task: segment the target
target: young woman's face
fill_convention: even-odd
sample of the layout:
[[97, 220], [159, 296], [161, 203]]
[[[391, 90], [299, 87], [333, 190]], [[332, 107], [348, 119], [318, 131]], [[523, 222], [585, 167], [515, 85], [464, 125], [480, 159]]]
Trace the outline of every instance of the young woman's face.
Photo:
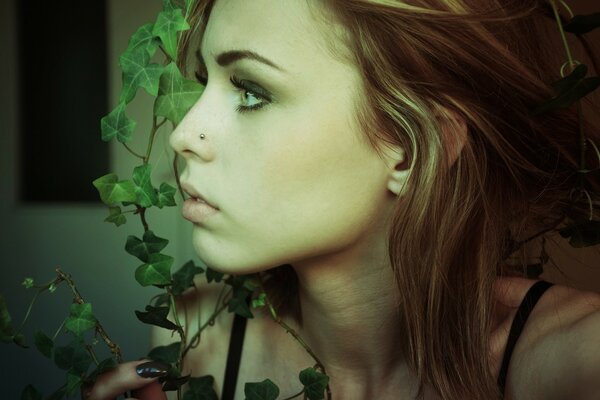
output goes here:
[[[187, 163], [180, 180], [193, 188], [218, 208], [217, 212], [194, 223], [193, 244], [200, 258], [211, 267], [226, 273], [249, 273], [267, 269], [278, 265], [323, 257], [349, 249], [373, 233], [391, 203], [392, 194], [386, 190], [389, 168], [372, 148], [354, 122], [354, 101], [361, 101], [360, 76], [356, 67], [336, 60], [326, 51], [328, 33], [333, 27], [316, 20], [304, 0], [218, 0], [213, 8], [201, 45], [201, 52], [207, 68], [208, 81], [205, 91], [171, 136], [171, 145]], [[228, 65], [218, 65], [220, 55], [231, 51], [251, 51], [269, 60], [279, 68], [246, 58], [227, 56], [220, 60]], [[248, 83], [246, 90], [235, 87], [229, 78]], [[239, 107], [261, 107], [254, 110], [237, 111]]]

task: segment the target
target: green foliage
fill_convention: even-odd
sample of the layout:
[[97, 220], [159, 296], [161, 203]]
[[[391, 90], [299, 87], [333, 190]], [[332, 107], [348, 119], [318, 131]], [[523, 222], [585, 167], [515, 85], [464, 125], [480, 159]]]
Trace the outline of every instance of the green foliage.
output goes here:
[[167, 364], [173, 364], [177, 362], [179, 358], [179, 351], [181, 346], [181, 342], [176, 342], [166, 346], [158, 346], [154, 348], [148, 353], [147, 357], [153, 360], [160, 361]]
[[134, 168], [133, 181], [136, 185], [135, 190], [137, 198], [136, 203], [143, 207], [147, 208], [158, 204], [158, 195], [151, 182], [151, 167], [148, 163]]
[[208, 283], [215, 282], [219, 282], [223, 279], [224, 275], [223, 273], [214, 270], [208, 267], [206, 269], [206, 278]]
[[148, 262], [151, 255], [159, 253], [168, 245], [169, 241], [166, 239], [161, 238], [154, 235], [153, 231], [149, 230], [144, 233], [142, 240], [132, 235], [128, 236], [125, 248], [127, 252], [144, 262]]
[[190, 27], [183, 15], [181, 9], [166, 5], [164, 10], [160, 12], [154, 25], [152, 32], [153, 36], [160, 38], [166, 53], [172, 60], [176, 60], [177, 56], [177, 32], [188, 30]]
[[93, 184], [99, 192], [102, 201], [109, 206], [113, 206], [120, 202], [135, 202], [137, 198], [135, 188], [135, 184], [129, 180], [119, 180], [117, 175], [112, 172], [93, 181]]
[[156, 285], [155, 286], [167, 285], [171, 283], [171, 275], [170, 270], [174, 260], [173, 257], [162, 254], [150, 254], [147, 262], [138, 267], [135, 272], [135, 280], [142, 286]]
[[25, 278], [22, 284], [25, 288], [29, 288], [33, 287], [34, 283], [33, 279], [31, 278]]
[[172, 293], [175, 295], [179, 295], [183, 293], [186, 289], [194, 286], [193, 280], [196, 275], [204, 272], [203, 268], [195, 266], [192, 260], [190, 260], [182, 267], [177, 272], [173, 274], [173, 278]]
[[65, 324], [65, 328], [80, 337], [83, 333], [96, 327], [97, 321], [92, 312], [92, 305], [88, 303], [82, 304], [72, 304], [70, 307], [70, 315]]
[[81, 375], [86, 372], [93, 361], [86, 348], [86, 346], [83, 340], [79, 338], [74, 338], [68, 345], [56, 347], [54, 353], [54, 361], [55, 365], [62, 369], [77, 375]]
[[122, 214], [122, 210], [119, 206], [115, 206], [113, 207], [109, 207], [109, 216], [104, 220], [105, 222], [114, 223], [117, 227], [126, 223], [126, 219], [125, 215]]
[[309, 400], [320, 400], [324, 399], [324, 394], [327, 386], [329, 382], [329, 377], [313, 368], [307, 368], [300, 372], [299, 378], [305, 389], [305, 393]]
[[177, 325], [167, 319], [167, 316], [169, 312], [169, 307], [154, 307], [150, 305], [146, 305], [146, 312], [135, 311], [137, 318], [142, 322], [148, 324], [153, 325], [172, 330], [177, 330]]
[[177, 126], [183, 118], [200, 97], [205, 87], [192, 80], [185, 79], [181, 74], [175, 63], [171, 62], [165, 69], [160, 79], [159, 93], [154, 105], [154, 114], [157, 116], [163, 116], [172, 122]]
[[269, 379], [265, 379], [264, 381], [256, 383], [252, 383], [250, 382], [245, 384], [244, 388], [245, 400], [276, 400], [279, 395], [280, 391], [278, 387]]
[[124, 143], [131, 141], [133, 132], [135, 129], [137, 123], [133, 120], [126, 116], [125, 111], [126, 104], [124, 102], [120, 102], [109, 114], [101, 119], [101, 124], [102, 140], [107, 142], [116, 137], [119, 142]]
[[39, 329], [35, 334], [34, 339], [34, 343], [36, 347], [42, 354], [48, 358], [52, 359], [52, 352], [54, 345], [53, 340], [47, 336]]
[[216, 393], [214, 390], [214, 379], [211, 375], [195, 378], [190, 378], [189, 383], [190, 390], [185, 393], [182, 400], [217, 400], [218, 398]]

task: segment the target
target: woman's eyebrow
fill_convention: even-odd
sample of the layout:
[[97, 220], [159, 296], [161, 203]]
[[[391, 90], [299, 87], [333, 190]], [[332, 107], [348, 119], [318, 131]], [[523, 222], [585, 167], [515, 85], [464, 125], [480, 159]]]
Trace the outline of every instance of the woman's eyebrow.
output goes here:
[[[250, 50], [231, 50], [224, 52], [220, 53], [216, 58], [217, 63], [222, 67], [226, 67], [231, 64], [243, 59], [247, 59], [262, 63], [281, 72], [287, 72], [287, 71], [273, 62], [262, 56], [257, 53]], [[200, 63], [205, 66], [205, 62], [200, 50], [196, 50], [196, 54]]]

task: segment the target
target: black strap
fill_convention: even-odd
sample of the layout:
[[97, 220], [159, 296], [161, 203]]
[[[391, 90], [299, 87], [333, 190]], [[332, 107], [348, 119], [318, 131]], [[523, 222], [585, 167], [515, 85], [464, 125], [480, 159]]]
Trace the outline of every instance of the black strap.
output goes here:
[[538, 281], [527, 292], [518, 309], [510, 330], [505, 352], [497, 382], [501, 391], [502, 395], [504, 395], [506, 380], [511, 357], [516, 343], [532, 310], [545, 291], [554, 284], [544, 281]]
[[[248, 319], [235, 313], [232, 329], [229, 347], [224, 381], [221, 400], [233, 400], [234, 398], [242, 351], [244, 339], [247, 320]], [[249, 296], [246, 303], [250, 303], [250, 297]]]

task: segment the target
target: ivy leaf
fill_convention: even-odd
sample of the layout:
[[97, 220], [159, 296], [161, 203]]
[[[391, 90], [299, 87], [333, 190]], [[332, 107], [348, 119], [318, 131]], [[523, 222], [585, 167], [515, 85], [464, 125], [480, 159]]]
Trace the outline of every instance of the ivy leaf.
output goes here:
[[257, 308], [262, 307], [266, 305], [266, 293], [262, 292], [264, 293], [260, 293], [258, 298], [252, 300], [252, 308]]
[[210, 283], [213, 281], [218, 283], [219, 282], [223, 279], [224, 275], [223, 273], [214, 270], [207, 266], [206, 270], [206, 274], [207, 282]]
[[569, 243], [573, 247], [578, 248], [592, 246], [600, 244], [600, 221], [588, 220], [584, 218], [573, 221], [573, 223], [566, 227], [559, 230], [560, 235], [564, 238], [570, 237]]
[[174, 295], [179, 295], [183, 293], [187, 288], [194, 286], [193, 280], [195, 275], [203, 273], [205, 271], [202, 268], [194, 265], [193, 261], [190, 260], [173, 275], [173, 284], [172, 291]]
[[150, 57], [150, 58], [154, 55], [160, 44], [160, 40], [152, 34], [154, 23], [147, 23], [139, 28], [131, 37], [129, 40], [127, 50], [124, 52], [131, 52], [142, 49], [146, 51]]
[[61, 369], [68, 370], [77, 374], [85, 374], [88, 368], [93, 361], [86, 349], [84, 342], [79, 338], [77, 338], [66, 346], [56, 347], [54, 354], [54, 363]]
[[181, 74], [175, 63], [172, 62], [166, 66], [163, 73], [160, 78], [159, 93], [154, 104], [154, 114], [157, 116], [162, 116], [170, 120], [177, 126], [183, 118], [200, 97], [204, 89], [202, 85], [192, 80], [185, 79]]
[[166, 239], [155, 236], [153, 231], [149, 230], [144, 233], [142, 240], [132, 235], [128, 236], [125, 248], [126, 252], [136, 257], [142, 261], [147, 263], [150, 259], [150, 255], [159, 253], [168, 245], [169, 241]]
[[305, 388], [305, 394], [309, 400], [320, 400], [324, 399], [324, 393], [329, 381], [329, 377], [313, 368], [307, 368], [300, 372], [299, 378], [301, 382]]
[[119, 58], [119, 63], [123, 71], [122, 76], [123, 84], [119, 102], [125, 104], [130, 103], [136, 95], [138, 88], [143, 88], [146, 92], [152, 96], [156, 96], [158, 92], [159, 79], [163, 71], [163, 66], [155, 63], [149, 64], [151, 57], [146, 49], [142, 48], [138, 48], [130, 51], [126, 50]]
[[586, 15], [576, 15], [563, 27], [565, 31], [573, 33], [579, 35], [584, 34], [590, 32], [596, 28], [600, 26], [600, 11], [592, 14]]
[[171, 283], [171, 276], [170, 269], [174, 259], [170, 256], [162, 254], [150, 254], [147, 263], [143, 264], [136, 269], [135, 274], [135, 278], [139, 284], [143, 286], [156, 285], [167, 285]]
[[214, 380], [213, 376], [208, 375], [206, 376], [190, 378], [189, 383], [189, 389], [183, 397], [183, 400], [217, 400], [218, 398], [216, 393], [214, 389]]
[[160, 361], [169, 364], [173, 364], [177, 362], [179, 358], [179, 354], [181, 342], [176, 342], [166, 346], [158, 346], [154, 348], [148, 353], [147, 357], [153, 360]]
[[[182, 376], [175, 375], [171, 377], [169, 373], [164, 379], [163, 387], [163, 391], [172, 391], [176, 390], [182, 386], [189, 381], [190, 377], [190, 375]], [[184, 397], [185, 399], [185, 394]]]
[[137, 197], [135, 191], [135, 187], [134, 183], [128, 180], [118, 181], [118, 177], [115, 173], [110, 173], [94, 180], [93, 184], [99, 192], [102, 201], [111, 207], [119, 202], [135, 202]]
[[106, 359], [105, 359], [98, 364], [96, 368], [87, 378], [90, 380], [95, 380], [99, 375], [109, 371], [117, 367], [118, 365], [114, 358], [110, 357]]
[[27, 278], [26, 277], [22, 283], [23, 286], [28, 289], [34, 286], [34, 280], [32, 278], [28, 277]]
[[11, 318], [4, 297], [0, 293], [0, 340], [4, 343], [12, 343], [15, 333], [14, 329], [11, 323]]
[[65, 328], [73, 333], [77, 336], [82, 336], [83, 333], [96, 327], [97, 321], [92, 312], [92, 305], [89, 303], [84, 303], [82, 304], [72, 304], [70, 307], [70, 315], [65, 324]]
[[124, 143], [131, 141], [132, 134], [136, 126], [136, 121], [133, 120], [126, 116], [125, 112], [126, 102], [120, 102], [115, 109], [114, 109], [106, 116], [101, 119], [101, 124], [102, 140], [107, 142], [116, 137], [119, 142]]
[[246, 383], [244, 387], [244, 393], [247, 400], [276, 400], [279, 395], [280, 390], [271, 380], [267, 379], [259, 383]]
[[183, 15], [181, 9], [177, 8], [172, 8], [160, 12], [153, 28], [152, 34], [160, 38], [163, 44], [165, 51], [173, 61], [177, 59], [177, 32], [188, 30], [190, 27]]
[[233, 296], [229, 302], [228, 307], [228, 312], [233, 312], [243, 317], [248, 318], [253, 318], [253, 315], [250, 310], [248, 304], [247, 299], [250, 293], [245, 288], [234, 289]]
[[47, 336], [39, 329], [35, 334], [34, 339], [34, 343], [36, 347], [42, 354], [48, 358], [52, 359], [52, 350], [54, 346], [53, 340]]
[[152, 170], [150, 164], [145, 164], [134, 168], [132, 180], [136, 185], [135, 190], [137, 197], [136, 201], [141, 207], [145, 207], [147, 208], [158, 204], [158, 196], [151, 183], [151, 174]]
[[126, 223], [126, 218], [121, 209], [118, 205], [113, 207], [109, 207], [109, 217], [105, 218], [104, 222], [114, 223], [117, 227]]
[[169, 307], [154, 307], [150, 305], [145, 306], [146, 312], [138, 311], [136, 309], [135, 313], [137, 317], [140, 321], [144, 323], [161, 327], [171, 330], [176, 330], [178, 326], [166, 318], [169, 312]]
[[67, 375], [67, 382], [66, 393], [67, 395], [71, 395], [76, 389], [80, 387], [82, 383], [82, 379], [80, 375], [69, 373]]
[[168, 293], [165, 293], [161, 294], [156, 296], [155, 295], [156, 299], [154, 302], [154, 307], [158, 307], [164, 304], [167, 304], [167, 306], [170, 302], [170, 296]]
[[558, 108], [565, 108], [582, 98], [593, 91], [600, 86], [600, 77], [596, 76], [578, 80], [573, 84], [574, 78], [569, 76], [576, 74], [581, 74], [581, 69], [577, 72], [577, 68], [566, 78], [570, 78], [565, 81], [564, 78], [554, 83], [553, 85], [563, 89], [558, 95], [538, 105], [532, 111], [532, 115], [539, 115]]
[[165, 206], [169, 207], [172, 206], [177, 206], [174, 197], [177, 189], [173, 187], [166, 183], [162, 183], [159, 189], [158, 194], [158, 202], [157, 206], [161, 209]]
[[23, 390], [21, 394], [20, 400], [42, 400], [43, 398], [43, 394], [39, 391], [32, 385], [28, 384]]

